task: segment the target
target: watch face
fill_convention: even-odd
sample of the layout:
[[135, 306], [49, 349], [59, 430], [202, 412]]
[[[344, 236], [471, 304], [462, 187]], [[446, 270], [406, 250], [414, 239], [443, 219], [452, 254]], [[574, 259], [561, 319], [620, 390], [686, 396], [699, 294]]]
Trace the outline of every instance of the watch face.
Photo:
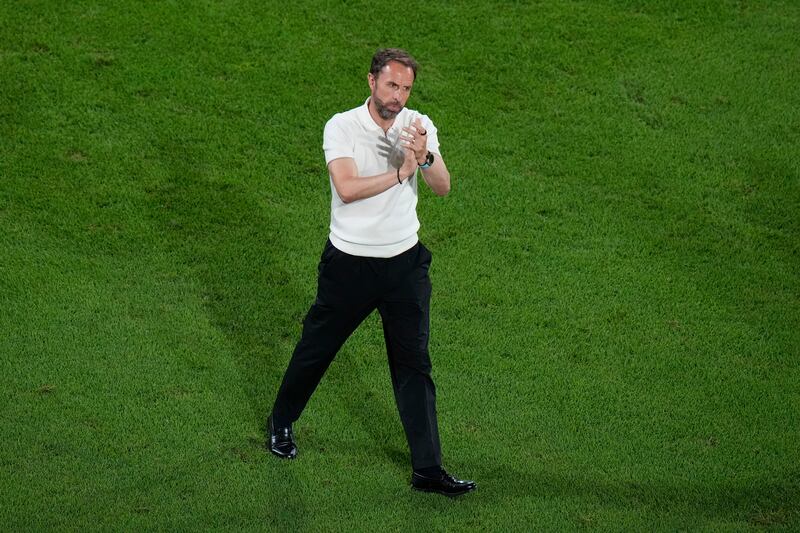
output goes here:
[[433, 153], [429, 152], [428, 153], [426, 159], [426, 164], [430, 165], [432, 164], [434, 160], [434, 156]]

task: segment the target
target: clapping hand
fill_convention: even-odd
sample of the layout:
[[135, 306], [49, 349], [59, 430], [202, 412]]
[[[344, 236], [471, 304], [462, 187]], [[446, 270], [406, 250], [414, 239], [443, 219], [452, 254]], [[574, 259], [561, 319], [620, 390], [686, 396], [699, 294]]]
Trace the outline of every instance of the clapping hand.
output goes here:
[[411, 125], [403, 128], [403, 133], [401, 136], [405, 142], [402, 146], [414, 152], [415, 159], [419, 164], [423, 163], [427, 155], [427, 131], [424, 127], [420, 118], [418, 116]]
[[407, 144], [404, 135], [399, 135], [394, 143], [384, 136], [378, 138], [378, 150], [379, 154], [387, 158], [392, 167], [400, 170], [400, 177], [407, 178], [414, 174], [418, 165], [414, 150], [404, 148]]

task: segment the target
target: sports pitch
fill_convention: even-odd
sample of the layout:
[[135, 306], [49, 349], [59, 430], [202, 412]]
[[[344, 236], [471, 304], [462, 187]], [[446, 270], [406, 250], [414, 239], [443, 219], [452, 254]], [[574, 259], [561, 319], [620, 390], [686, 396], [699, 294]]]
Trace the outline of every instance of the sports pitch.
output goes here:
[[[9, 0], [0, 9], [0, 525], [8, 530], [531, 530], [732, 531], [800, 529], [800, 42], [800, 4], [790, 1], [408, 2], [400, 6], [360, 2], [58, 2]], [[433, 117], [454, 183], [445, 199], [423, 190], [419, 201], [420, 239], [433, 251], [431, 345], [445, 467], [478, 483], [477, 492], [455, 500], [410, 491], [408, 451], [393, 401], [379, 320], [373, 315], [343, 347], [295, 429], [301, 456], [282, 463], [264, 450], [264, 422], [315, 290], [316, 265], [327, 235], [330, 194], [321, 146], [322, 127], [330, 116], [365, 102], [369, 59], [380, 46], [406, 47], [422, 65], [408, 105]]]

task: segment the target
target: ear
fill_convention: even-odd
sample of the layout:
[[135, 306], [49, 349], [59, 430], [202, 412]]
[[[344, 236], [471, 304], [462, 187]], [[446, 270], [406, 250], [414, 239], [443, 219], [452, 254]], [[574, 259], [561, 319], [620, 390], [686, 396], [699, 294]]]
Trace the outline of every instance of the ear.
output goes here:
[[376, 80], [374, 75], [372, 73], [368, 73], [368, 82], [370, 89], [374, 91], [375, 89], [375, 84]]

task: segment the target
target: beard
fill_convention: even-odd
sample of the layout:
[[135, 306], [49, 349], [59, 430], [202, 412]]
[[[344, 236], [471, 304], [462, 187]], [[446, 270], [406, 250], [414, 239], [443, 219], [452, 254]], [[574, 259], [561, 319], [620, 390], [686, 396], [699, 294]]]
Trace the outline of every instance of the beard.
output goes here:
[[392, 119], [396, 117], [402, 110], [403, 106], [398, 103], [392, 104], [398, 108], [396, 111], [388, 107], [386, 103], [381, 100], [377, 97], [373, 95], [373, 99], [375, 106], [375, 108], [381, 118], [385, 120]]

